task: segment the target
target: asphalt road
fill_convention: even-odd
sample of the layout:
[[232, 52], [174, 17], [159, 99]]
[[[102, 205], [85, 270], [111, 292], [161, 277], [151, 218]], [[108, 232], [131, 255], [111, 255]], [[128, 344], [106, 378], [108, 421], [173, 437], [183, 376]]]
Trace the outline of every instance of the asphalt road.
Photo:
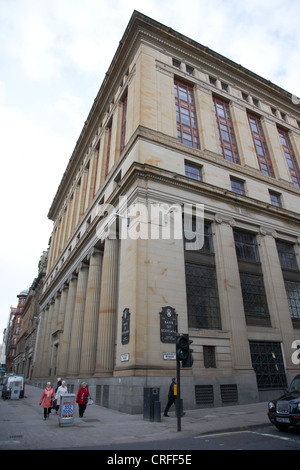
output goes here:
[[255, 450], [259, 451], [292, 450], [300, 450], [300, 430], [290, 430], [287, 432], [278, 431], [275, 427], [269, 425], [250, 430], [230, 431], [230, 430], [217, 433], [207, 434], [190, 437], [178, 437], [168, 441], [153, 441], [133, 444], [133, 443], [104, 446], [98, 446], [78, 448], [75, 450], [89, 450], [122, 451], [131, 450], [136, 451], [149, 450], [162, 451], [166, 454], [166, 451], [178, 452], [182, 450], [188, 451], [221, 450]]

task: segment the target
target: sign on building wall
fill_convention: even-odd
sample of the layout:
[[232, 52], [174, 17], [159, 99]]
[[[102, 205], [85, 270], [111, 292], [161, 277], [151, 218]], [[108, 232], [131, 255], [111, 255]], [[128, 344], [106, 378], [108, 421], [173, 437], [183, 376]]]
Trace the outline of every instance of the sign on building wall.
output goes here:
[[160, 313], [160, 338], [161, 342], [166, 343], [176, 343], [177, 327], [177, 314], [174, 308], [168, 306], [166, 307], [162, 307], [162, 311]]
[[122, 335], [121, 342], [122, 340], [122, 345], [128, 344], [130, 339], [130, 315], [129, 308], [125, 308], [123, 311], [122, 320]]

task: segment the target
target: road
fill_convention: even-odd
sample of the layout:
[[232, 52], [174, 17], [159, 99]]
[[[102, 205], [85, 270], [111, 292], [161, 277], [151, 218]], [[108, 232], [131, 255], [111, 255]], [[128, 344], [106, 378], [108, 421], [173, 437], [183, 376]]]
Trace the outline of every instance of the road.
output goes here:
[[83, 447], [82, 450], [103, 450], [110, 451], [117, 450], [121, 451], [128, 450], [150, 450], [179, 452], [179, 450], [187, 450], [191, 451], [202, 450], [266, 450], [270, 451], [275, 450], [300, 450], [300, 430], [290, 430], [287, 432], [281, 432], [271, 425], [252, 429], [248, 429], [236, 431], [224, 431], [217, 433], [201, 435], [189, 437], [177, 437], [172, 440], [164, 441], [153, 441], [133, 444], [133, 443], [104, 446]]

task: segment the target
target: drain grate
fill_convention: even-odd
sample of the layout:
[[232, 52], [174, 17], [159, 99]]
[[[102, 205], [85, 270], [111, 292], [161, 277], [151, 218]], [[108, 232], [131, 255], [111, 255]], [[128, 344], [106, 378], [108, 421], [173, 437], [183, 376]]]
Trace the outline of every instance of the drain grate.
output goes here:
[[17, 434], [15, 435], [10, 435], [9, 438], [12, 439], [18, 439], [23, 438], [23, 435]]

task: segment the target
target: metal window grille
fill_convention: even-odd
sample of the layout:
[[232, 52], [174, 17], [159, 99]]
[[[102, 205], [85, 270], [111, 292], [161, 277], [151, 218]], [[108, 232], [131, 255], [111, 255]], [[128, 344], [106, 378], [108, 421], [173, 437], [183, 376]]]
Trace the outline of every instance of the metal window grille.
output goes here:
[[290, 313], [291, 317], [294, 318], [300, 319], [300, 283], [298, 282], [289, 281], [285, 280], [285, 285], [288, 301]]
[[204, 329], [221, 329], [221, 322], [216, 272], [215, 267], [209, 267], [187, 262], [186, 265], [186, 279], [187, 301], [189, 327]]
[[295, 252], [293, 244], [277, 240], [276, 239], [276, 243], [278, 254], [280, 261], [281, 267], [285, 269], [298, 270], [298, 266]]
[[269, 342], [249, 340], [252, 365], [256, 374], [257, 384], [259, 390], [263, 390], [285, 388], [287, 385], [286, 377], [281, 348], [281, 344], [278, 342]]
[[241, 260], [253, 261], [258, 262], [259, 260], [259, 254], [257, 245], [256, 236], [251, 233], [238, 230], [233, 231], [234, 236], [237, 258]]
[[210, 406], [214, 406], [214, 398], [213, 385], [195, 385], [195, 400], [197, 405], [201, 405], [206, 407]]
[[203, 353], [204, 367], [207, 368], [216, 368], [216, 364], [215, 347], [213, 346], [203, 346]]
[[238, 403], [238, 389], [236, 384], [221, 384], [220, 387], [221, 396], [222, 404], [237, 403]]
[[263, 277], [262, 275], [251, 274], [240, 272], [240, 276], [242, 292], [244, 306], [244, 310], [246, 315], [269, 315], [267, 300], [264, 286]]

